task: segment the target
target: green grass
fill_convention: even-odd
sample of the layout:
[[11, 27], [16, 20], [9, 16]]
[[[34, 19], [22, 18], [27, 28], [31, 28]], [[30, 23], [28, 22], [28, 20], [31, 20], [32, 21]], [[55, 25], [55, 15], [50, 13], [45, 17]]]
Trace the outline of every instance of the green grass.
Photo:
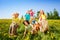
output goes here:
[[25, 38], [23, 38], [24, 26], [21, 21], [20, 25], [18, 29], [17, 28], [18, 36], [16, 37], [11, 36], [13, 37], [9, 37], [8, 30], [9, 32], [9, 27], [11, 23], [11, 20], [9, 19], [0, 19], [0, 40], [60, 40], [60, 20], [48, 20], [49, 27], [49, 31], [45, 34], [40, 32], [39, 30], [38, 33], [34, 35], [30, 34], [27, 34]]

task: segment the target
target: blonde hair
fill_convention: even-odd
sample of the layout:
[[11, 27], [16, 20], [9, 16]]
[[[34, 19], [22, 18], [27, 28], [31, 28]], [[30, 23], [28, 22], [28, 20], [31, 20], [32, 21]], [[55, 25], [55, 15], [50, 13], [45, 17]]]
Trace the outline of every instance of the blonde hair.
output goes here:
[[18, 17], [19, 15], [20, 14], [16, 12], [11, 15], [14, 17]]
[[[39, 16], [41, 16], [41, 14], [45, 15], [44, 11], [42, 10], [40, 10]], [[44, 13], [41, 13], [42, 12]]]

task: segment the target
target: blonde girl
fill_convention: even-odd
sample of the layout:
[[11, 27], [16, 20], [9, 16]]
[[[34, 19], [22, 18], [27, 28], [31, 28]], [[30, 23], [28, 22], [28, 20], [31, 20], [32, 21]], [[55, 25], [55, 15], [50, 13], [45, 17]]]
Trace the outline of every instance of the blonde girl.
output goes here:
[[47, 18], [43, 10], [40, 10], [39, 17], [39, 23], [41, 24], [40, 31], [42, 32], [46, 32], [44, 31], [48, 30], [48, 23], [46, 19], [47, 19]]

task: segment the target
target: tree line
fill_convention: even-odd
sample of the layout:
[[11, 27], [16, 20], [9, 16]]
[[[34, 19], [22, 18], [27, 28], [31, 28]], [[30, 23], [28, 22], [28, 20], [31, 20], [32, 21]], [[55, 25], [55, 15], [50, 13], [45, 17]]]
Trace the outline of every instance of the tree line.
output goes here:
[[[47, 19], [60, 19], [59, 13], [54, 7], [54, 10], [46, 13], [47, 15]], [[37, 20], [40, 12], [41, 11], [37, 11], [37, 16], [35, 17]], [[21, 19], [24, 19], [22, 15]]]

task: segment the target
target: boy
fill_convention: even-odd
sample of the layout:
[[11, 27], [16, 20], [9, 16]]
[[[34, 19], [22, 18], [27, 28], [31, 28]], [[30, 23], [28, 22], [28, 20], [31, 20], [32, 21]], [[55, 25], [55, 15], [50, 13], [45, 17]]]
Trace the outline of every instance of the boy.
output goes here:
[[25, 15], [25, 20], [30, 21], [30, 18], [29, 9]]
[[29, 21], [26, 20], [22, 23], [25, 25], [24, 37], [25, 37], [26, 33], [31, 32], [32, 28], [30, 25]]

